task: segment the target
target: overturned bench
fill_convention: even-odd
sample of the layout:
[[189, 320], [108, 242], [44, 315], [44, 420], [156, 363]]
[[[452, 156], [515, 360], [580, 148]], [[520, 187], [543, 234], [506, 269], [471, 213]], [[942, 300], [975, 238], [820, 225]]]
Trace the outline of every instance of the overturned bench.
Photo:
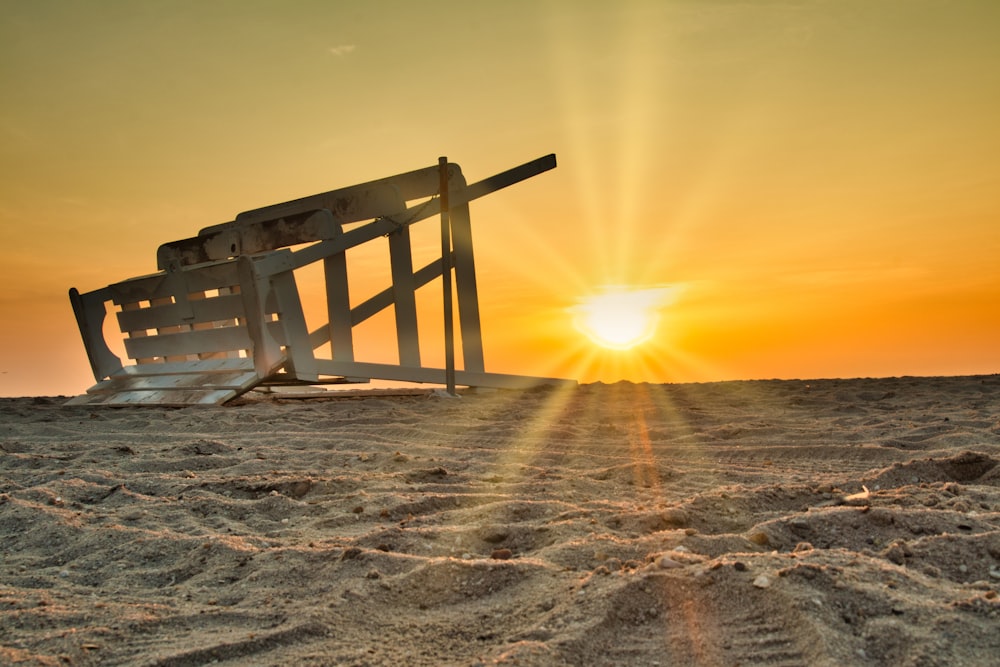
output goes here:
[[[469, 202], [556, 167], [555, 155], [549, 155], [468, 185], [458, 165], [443, 160], [435, 166], [241, 213], [231, 222], [204, 228], [194, 237], [166, 243], [157, 249], [157, 272], [84, 293], [70, 289], [70, 299], [97, 384], [69, 403], [117, 405], [140, 404], [170, 405], [219, 404], [260, 385], [348, 383], [381, 380], [497, 388], [518, 388], [576, 383], [560, 379], [485, 372]], [[454, 345], [450, 315], [452, 278], [457, 296], [462, 368], [449, 356], [444, 368], [422, 366], [415, 291], [440, 277], [445, 290], [446, 345]], [[381, 237], [388, 237], [391, 285], [363, 302], [351, 305], [346, 250]], [[399, 364], [365, 362], [355, 359], [354, 327], [391, 306], [394, 311]], [[295, 273], [318, 262], [323, 268], [327, 322], [314, 330], [308, 330]], [[442, 257], [414, 270], [410, 228], [414, 223], [437, 216], [442, 220]], [[106, 318], [114, 312], [127, 359], [112, 353], [104, 334]]]

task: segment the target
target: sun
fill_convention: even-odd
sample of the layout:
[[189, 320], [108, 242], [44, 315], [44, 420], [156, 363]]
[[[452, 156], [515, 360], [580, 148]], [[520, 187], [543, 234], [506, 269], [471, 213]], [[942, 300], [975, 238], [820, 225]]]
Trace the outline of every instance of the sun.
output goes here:
[[658, 310], [665, 303], [667, 288], [632, 288], [615, 286], [603, 288], [599, 293], [585, 297], [573, 308], [575, 326], [596, 344], [609, 349], [626, 350], [638, 346], [654, 336], [660, 318]]

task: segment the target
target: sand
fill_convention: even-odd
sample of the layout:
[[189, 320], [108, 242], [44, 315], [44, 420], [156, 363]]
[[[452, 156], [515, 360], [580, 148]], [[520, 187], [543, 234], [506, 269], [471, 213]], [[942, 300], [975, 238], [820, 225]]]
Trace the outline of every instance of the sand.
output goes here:
[[68, 408], [57, 398], [0, 398], [0, 664], [42, 665], [728, 665], [996, 665], [1000, 655], [1000, 376], [981, 377], [739, 382], [692, 385], [586, 385], [575, 389], [437, 396], [370, 393], [307, 399], [255, 394], [212, 408]]

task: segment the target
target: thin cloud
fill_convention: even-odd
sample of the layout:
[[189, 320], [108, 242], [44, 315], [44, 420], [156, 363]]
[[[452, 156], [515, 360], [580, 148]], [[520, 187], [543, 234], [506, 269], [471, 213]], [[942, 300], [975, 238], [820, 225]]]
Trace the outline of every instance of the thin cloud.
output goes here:
[[356, 49], [356, 45], [350, 44], [348, 45], [340, 45], [333, 47], [329, 49], [330, 53], [335, 56], [340, 57], [348, 54], [352, 52]]

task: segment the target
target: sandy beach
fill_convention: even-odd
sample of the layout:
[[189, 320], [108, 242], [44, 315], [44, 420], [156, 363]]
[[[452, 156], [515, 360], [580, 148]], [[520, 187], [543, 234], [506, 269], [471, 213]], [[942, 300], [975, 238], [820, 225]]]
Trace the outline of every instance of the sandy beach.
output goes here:
[[173, 409], [66, 407], [55, 397], [0, 399], [0, 663], [15, 665], [136, 665], [159, 667], [210, 665], [989, 665], [1000, 655], [1000, 375], [978, 377], [736, 382], [686, 385], [598, 384], [565, 390], [502, 391], [443, 398], [428, 392], [358, 392], [304, 399], [255, 392], [223, 406]]

